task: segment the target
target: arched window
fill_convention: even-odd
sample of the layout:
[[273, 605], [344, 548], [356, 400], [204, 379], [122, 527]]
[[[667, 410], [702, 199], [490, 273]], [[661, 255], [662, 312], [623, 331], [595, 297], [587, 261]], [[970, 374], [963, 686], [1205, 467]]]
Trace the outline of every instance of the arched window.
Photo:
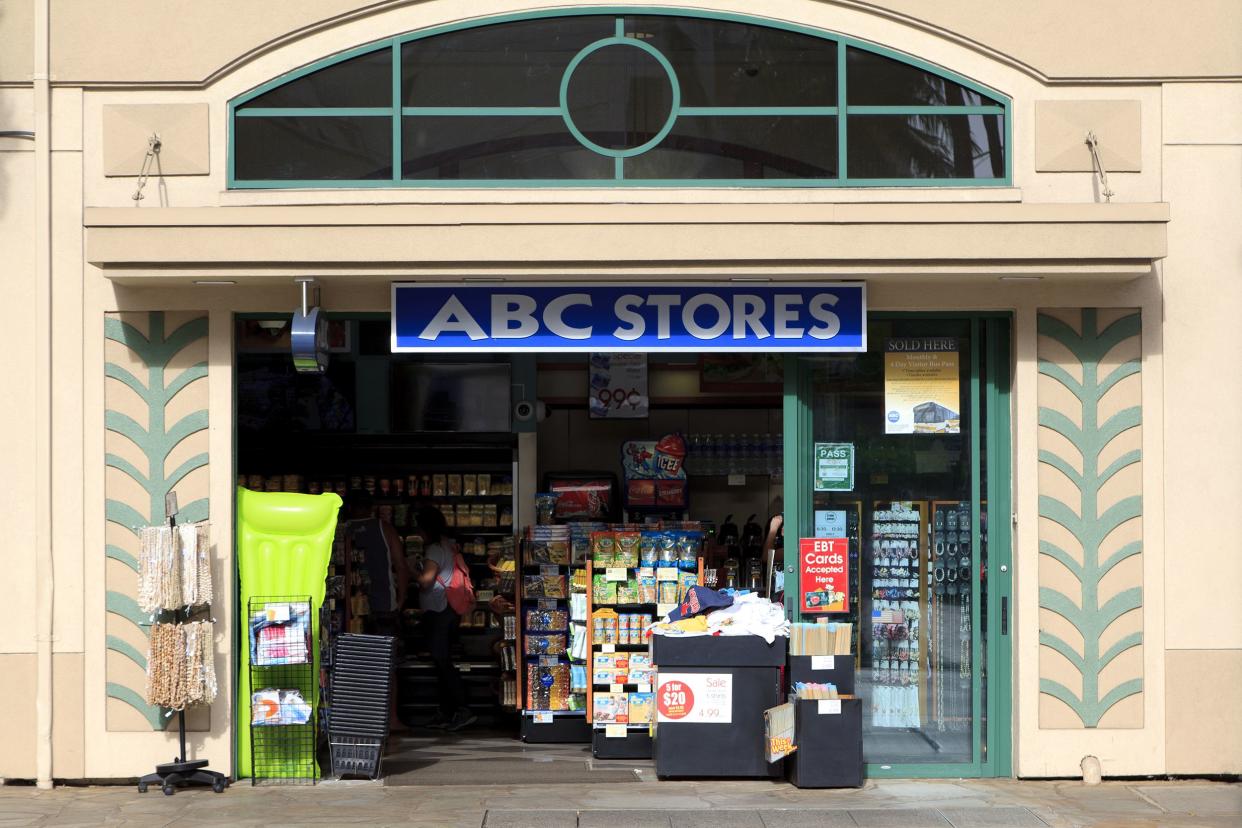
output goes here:
[[752, 18], [663, 11], [659, 14], [548, 13], [417, 32], [343, 53], [272, 81], [230, 102], [229, 184], [237, 188], [476, 186], [829, 186], [1002, 185], [1009, 182], [1007, 97], [929, 65], [849, 38]]

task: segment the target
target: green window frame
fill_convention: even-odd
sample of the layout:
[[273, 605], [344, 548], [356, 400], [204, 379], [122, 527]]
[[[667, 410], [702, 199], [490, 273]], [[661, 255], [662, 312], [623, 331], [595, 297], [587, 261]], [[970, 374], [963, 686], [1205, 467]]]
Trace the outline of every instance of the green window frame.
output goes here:
[[[227, 185], [229, 189], [369, 188], [407, 188], [686, 187], [804, 188], [863, 187], [1009, 187], [1012, 180], [1012, 99], [1000, 92], [912, 56], [868, 42], [824, 30], [755, 16], [672, 8], [623, 6], [560, 9], [496, 16], [415, 31], [344, 51], [275, 78], [228, 102]], [[616, 16], [616, 35], [598, 43], [615, 43], [625, 39], [625, 18], [631, 15], [694, 18], [759, 26], [806, 35], [836, 43], [836, 106], [773, 106], [681, 107], [676, 100], [676, 78], [673, 74], [674, 106], [664, 133], [678, 116], [710, 115], [715, 116], [833, 116], [837, 133], [836, 177], [826, 178], [753, 178], [636, 179], [625, 177], [625, 159], [638, 153], [632, 150], [608, 151], [593, 145], [579, 133], [568, 116], [565, 89], [570, 73], [565, 73], [558, 106], [466, 106], [404, 107], [402, 96], [402, 46], [413, 41], [457, 31], [518, 21], [588, 16]], [[518, 179], [414, 179], [402, 177], [402, 143], [403, 119], [420, 116], [557, 116], [564, 119], [571, 133], [584, 147], [612, 158], [614, 178]], [[358, 179], [239, 179], [236, 174], [236, 136], [238, 120], [251, 117], [338, 118], [387, 118], [391, 126], [391, 177]], [[847, 167], [851, 117], [884, 116], [955, 116], [999, 116], [1003, 123], [998, 137], [1004, 154], [1004, 175], [997, 177], [850, 178]], [[244, 107], [247, 103], [272, 90], [336, 64], [385, 50], [391, 50], [391, 95], [388, 107]], [[850, 49], [868, 52], [921, 70], [997, 103], [980, 105], [953, 105], [851, 106], [847, 99], [848, 53]], [[658, 52], [654, 55], [672, 72], [665, 59]], [[656, 143], [650, 140], [638, 152]]]

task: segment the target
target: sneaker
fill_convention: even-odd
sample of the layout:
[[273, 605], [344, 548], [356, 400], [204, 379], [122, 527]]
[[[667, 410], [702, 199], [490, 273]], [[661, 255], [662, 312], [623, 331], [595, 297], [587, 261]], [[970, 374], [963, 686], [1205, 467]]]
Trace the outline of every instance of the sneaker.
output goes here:
[[477, 722], [477, 716], [473, 714], [466, 708], [459, 708], [453, 715], [447, 727], [447, 730], [455, 732], [467, 727]]
[[445, 730], [449, 728], [451, 722], [450, 718], [445, 716], [442, 712], [436, 712], [429, 720], [422, 724], [425, 729], [436, 730]]

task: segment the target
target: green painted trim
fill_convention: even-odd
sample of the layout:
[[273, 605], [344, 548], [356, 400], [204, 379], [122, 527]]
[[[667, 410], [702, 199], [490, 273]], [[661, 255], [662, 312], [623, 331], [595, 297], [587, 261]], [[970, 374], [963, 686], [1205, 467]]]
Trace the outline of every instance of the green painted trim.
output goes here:
[[[634, 186], [693, 188], [698, 187], [849, 187], [1008, 186], [1012, 180], [1012, 101], [1009, 96], [945, 68], [895, 50], [824, 29], [756, 16], [682, 8], [655, 8], [636, 6], [548, 9], [478, 18], [410, 32], [359, 46], [319, 60], [270, 80], [228, 102], [227, 185], [229, 189], [368, 189], [380, 187], [525, 188], [531, 187]], [[643, 48], [647, 43], [624, 36], [624, 15], [651, 15], [698, 18], [753, 25], [799, 33], [835, 43], [838, 55], [838, 98], [836, 107], [764, 107], [752, 108], [706, 107], [696, 112], [681, 111], [682, 115], [811, 114], [828, 115], [839, 109], [840, 114], [998, 114], [1004, 118], [1005, 176], [998, 178], [956, 179], [846, 179], [847, 116], [838, 121], [838, 179], [797, 179], [790, 183], [766, 180], [646, 180], [636, 183], [621, 176], [588, 181], [530, 180], [427, 181], [401, 178], [400, 123], [393, 123], [393, 173], [390, 179], [337, 181], [313, 180], [236, 180], [234, 117], [287, 115], [302, 111], [310, 117], [356, 112], [362, 116], [392, 117], [400, 105], [400, 50], [406, 43], [451, 32], [512, 22], [575, 16], [618, 15], [617, 32], [611, 40]], [[312, 108], [304, 110], [275, 108], [245, 110], [244, 105], [266, 92], [331, 65], [386, 48], [392, 49], [394, 99], [392, 108]], [[847, 50], [851, 48], [877, 54], [954, 82], [996, 103], [982, 106], [846, 107]], [[415, 108], [415, 114], [400, 108], [401, 115], [534, 114], [507, 110], [532, 109], [498, 107], [499, 112], [483, 113], [472, 107]], [[541, 114], [566, 116], [563, 106], [537, 108]], [[676, 105], [670, 115], [669, 124], [678, 116]]]
[[106, 696], [123, 702], [137, 710], [148, 722], [154, 730], [160, 731], [166, 729], [168, 723], [171, 719], [164, 709], [147, 705], [144, 698], [131, 688], [112, 682], [106, 682]]
[[506, 107], [497, 106], [481, 107], [459, 106], [428, 106], [424, 107], [401, 107], [401, 113], [404, 117], [421, 116], [451, 117], [490, 116], [538, 116], [561, 117], [564, 111], [559, 107], [522, 106]]
[[1120, 562], [1142, 552], [1141, 542], [1130, 542], [1102, 561], [1101, 549], [1108, 537], [1126, 522], [1142, 516], [1142, 495], [1127, 497], [1100, 511], [1100, 491], [1117, 472], [1143, 460], [1140, 449], [1124, 453], [1101, 470], [1099, 457], [1118, 436], [1142, 425], [1141, 407], [1126, 408], [1100, 422], [1101, 400], [1118, 381], [1139, 372], [1138, 360], [1130, 360], [1100, 376], [1102, 361], [1121, 342], [1141, 335], [1141, 312], [1121, 316], [1104, 330], [1099, 329], [1097, 308], [1082, 308], [1080, 332], [1055, 317], [1040, 314], [1037, 319], [1038, 334], [1060, 343], [1080, 364], [1082, 381], [1074, 380], [1069, 372], [1046, 360], [1039, 360], [1040, 373], [1060, 384], [1079, 401], [1081, 416], [1078, 425], [1057, 410], [1039, 406], [1038, 423], [1068, 439], [1081, 458], [1081, 473], [1075, 470], [1071, 461], [1045, 449], [1038, 453], [1039, 462], [1059, 470], [1078, 490], [1078, 503], [1066, 503], [1043, 494], [1039, 498], [1039, 516], [1059, 524], [1079, 542], [1083, 551], [1081, 564], [1054, 543], [1040, 542], [1040, 554], [1058, 562], [1080, 581], [1080, 601], [1049, 587], [1039, 588], [1039, 606], [1065, 618], [1083, 638], [1081, 655], [1070, 643], [1043, 629], [1038, 642], [1065, 657], [1082, 675], [1080, 694], [1055, 681], [1040, 679], [1040, 692], [1061, 700], [1074, 711], [1086, 729], [1095, 728], [1114, 704], [1143, 690], [1143, 678], [1128, 679], [1101, 696], [1099, 684], [1102, 672], [1120, 654], [1143, 643], [1142, 632], [1124, 636], [1101, 653], [1101, 640], [1110, 626], [1126, 614], [1143, 607], [1142, 586], [1123, 590], [1101, 604], [1100, 589], [1105, 576]]
[[105, 545], [105, 556], [110, 559], [115, 560], [125, 565], [135, 573], [139, 573], [139, 565], [136, 558], [128, 552], [112, 544]]
[[[982, 454], [981, 355], [985, 346], [981, 334], [983, 324], [980, 319], [972, 317], [970, 321], [971, 352], [970, 357], [970, 459], [971, 473], [970, 484], [971, 542], [976, 561], [982, 549], [980, 519], [981, 506]], [[983, 735], [980, 731], [982, 722], [982, 671], [983, 659], [981, 614], [982, 592], [979, 566], [971, 566], [971, 647], [972, 763], [981, 769], [983, 746]]]
[[[1013, 717], [1012, 647], [1014, 623], [1012, 589], [1012, 483], [1010, 378], [1012, 321], [1010, 314], [1000, 318], [984, 319], [987, 346], [988, 432], [987, 458], [988, 562], [988, 649], [987, 660], [988, 696], [986, 740], [987, 754], [983, 766], [984, 776], [1012, 777]], [[1009, 633], [1000, 635], [1002, 598], [1009, 601]]]
[[106, 635], [106, 649], [122, 654], [129, 658], [138, 666], [146, 672], [147, 667], [147, 657], [131, 644], [117, 636], [111, 635]]
[[[618, 17], [616, 36], [595, 41], [582, 49], [571, 59], [561, 78], [559, 93], [560, 114], [568, 130], [580, 144], [597, 154], [615, 158], [626, 158], [638, 156], [657, 146], [671, 131], [679, 113], [681, 97], [680, 85], [675, 71], [665, 55], [645, 41], [624, 37], [624, 21]], [[661, 128], [652, 138], [638, 146], [622, 150], [602, 146], [589, 139], [578, 129], [569, 111], [568, 90], [574, 71], [584, 60], [597, 51], [616, 46], [640, 49], [655, 59], [665, 71], [670, 87], [672, 99], [669, 114]]]
[[[401, 93], [402, 89], [401, 59], [401, 49], [399, 44], [394, 41], [392, 45], [391, 64], [391, 112], [403, 116]], [[392, 130], [392, 153], [393, 157], [392, 172], [392, 180], [394, 184], [401, 181], [403, 174], [403, 117], [393, 117], [391, 126]]]
[[105, 606], [106, 612], [114, 614], [124, 618], [145, 631], [153, 623], [151, 615], [140, 610], [135, 599], [127, 595], [108, 589], [105, 594]]
[[390, 108], [384, 107], [342, 107], [338, 108], [322, 107], [256, 107], [237, 111], [235, 117], [391, 117], [394, 111]]
[[[645, 187], [655, 189], [681, 188], [686, 189], [713, 188], [743, 189], [758, 188], [778, 189], [871, 188], [955, 188], [1006, 186], [1008, 182], [1003, 179], [741, 179], [627, 179], [622, 183], [612, 179], [529, 179], [517, 180], [480, 179], [434, 180], [403, 179], [402, 186], [438, 189], [467, 189], [590, 188], [607, 189], [619, 186]], [[231, 189], [362, 189], [390, 188], [394, 185], [389, 179], [333, 180], [295, 180], [265, 179], [234, 182], [229, 185]]]
[[1004, 106], [937, 105], [913, 106], [874, 106], [852, 105], [848, 107], [848, 115], [883, 115], [906, 116], [939, 115], [1003, 115], [1007, 113]]
[[809, 523], [807, 504], [811, 502], [808, 494], [810, 485], [805, 465], [809, 460], [810, 450], [803, 445], [809, 437], [809, 406], [803, 377], [806, 361], [795, 354], [785, 354], [784, 361], [783, 421], [783, 466], [784, 540], [783, 557], [785, 572], [784, 600], [787, 617], [796, 622], [802, 620], [799, 597], [798, 540], [804, 533]]
[[739, 117], [752, 116], [834, 116], [838, 114], [838, 106], [780, 106], [720, 107], [703, 106], [699, 107], [681, 107], [680, 116], [735, 116]]

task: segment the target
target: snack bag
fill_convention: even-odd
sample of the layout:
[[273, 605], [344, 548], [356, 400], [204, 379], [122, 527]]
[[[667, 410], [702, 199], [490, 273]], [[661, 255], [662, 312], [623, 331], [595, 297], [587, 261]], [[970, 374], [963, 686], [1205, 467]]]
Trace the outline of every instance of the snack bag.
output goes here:
[[632, 578], [624, 582], [615, 582], [616, 589], [615, 593], [616, 599], [615, 603], [622, 604], [634, 604], [638, 603], [638, 588], [636, 579]]
[[593, 601], [598, 604], [617, 604], [617, 583], [608, 581], [605, 574], [595, 574], [593, 577]]
[[643, 567], [655, 567], [658, 559], [657, 552], [656, 532], [644, 531], [640, 533], [639, 550], [639, 565]]
[[633, 569], [639, 565], [641, 537], [641, 532], [616, 532], [615, 539], [614, 566], [622, 566]]
[[656, 580], [654, 574], [650, 575], [640, 575], [637, 581], [638, 598], [637, 603], [649, 604], [656, 603], [657, 597]]
[[610, 532], [592, 532], [591, 537], [591, 553], [593, 566], [597, 569], [611, 567], [617, 565], [615, 549], [616, 545], [614, 533]]
[[654, 693], [645, 692], [628, 693], [627, 706], [627, 715], [630, 724], [647, 724], [651, 722], [654, 710]]

